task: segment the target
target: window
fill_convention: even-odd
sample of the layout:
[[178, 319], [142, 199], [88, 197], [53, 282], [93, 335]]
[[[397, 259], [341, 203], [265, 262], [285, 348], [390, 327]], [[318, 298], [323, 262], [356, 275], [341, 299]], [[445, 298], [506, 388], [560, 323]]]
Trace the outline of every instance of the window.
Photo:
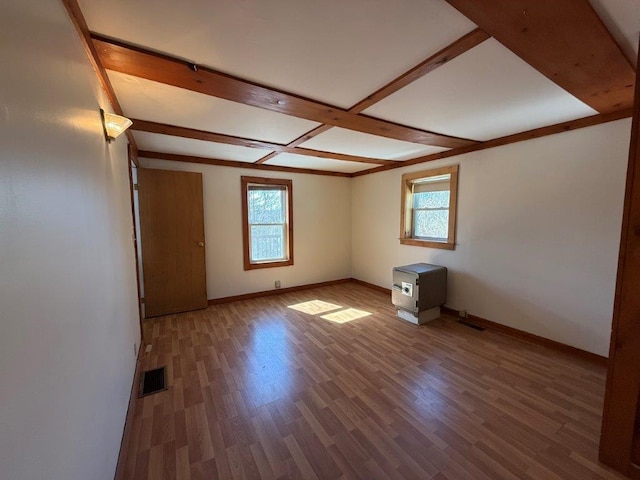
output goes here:
[[244, 261], [244, 270], [292, 265], [293, 261], [292, 190], [292, 180], [262, 178], [241, 176], [242, 192]]
[[456, 208], [457, 192], [458, 165], [430, 170], [405, 174], [402, 178], [401, 224], [400, 243], [404, 244], [454, 250], [455, 246]]

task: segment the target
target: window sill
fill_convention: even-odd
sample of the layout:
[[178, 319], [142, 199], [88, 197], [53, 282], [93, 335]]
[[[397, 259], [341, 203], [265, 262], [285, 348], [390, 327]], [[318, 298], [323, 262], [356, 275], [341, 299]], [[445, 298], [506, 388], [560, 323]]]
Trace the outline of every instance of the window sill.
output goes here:
[[451, 250], [455, 250], [455, 243], [444, 242], [440, 242], [427, 240], [422, 240], [411, 238], [400, 238], [400, 243], [404, 245], [418, 246], [423, 247], [442, 249]]
[[245, 271], [248, 270], [280, 267], [293, 265], [293, 258], [288, 260], [257, 263], [253, 263], [245, 262], [244, 269]]

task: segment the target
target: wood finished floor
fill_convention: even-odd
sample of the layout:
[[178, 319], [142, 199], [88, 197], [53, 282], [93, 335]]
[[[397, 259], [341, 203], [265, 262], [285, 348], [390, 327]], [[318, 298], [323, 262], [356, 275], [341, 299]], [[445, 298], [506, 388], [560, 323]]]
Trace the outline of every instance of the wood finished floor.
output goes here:
[[[143, 356], [139, 366], [142, 370], [168, 365], [169, 390], [136, 400], [129, 435], [124, 441], [119, 478], [130, 479], [396, 479], [471, 480], [494, 479], [624, 479], [596, 461], [605, 378], [604, 367], [489, 331], [479, 332], [447, 318], [420, 327], [398, 320], [387, 295], [353, 283], [334, 286], [214, 306], [206, 310], [149, 320], [145, 325], [145, 342], [153, 344], [152, 352]], [[343, 308], [312, 315], [289, 307], [316, 300]], [[299, 307], [314, 312], [322, 310], [323, 304], [315, 302]], [[363, 312], [371, 314], [339, 324]], [[332, 321], [321, 317], [337, 311]]]

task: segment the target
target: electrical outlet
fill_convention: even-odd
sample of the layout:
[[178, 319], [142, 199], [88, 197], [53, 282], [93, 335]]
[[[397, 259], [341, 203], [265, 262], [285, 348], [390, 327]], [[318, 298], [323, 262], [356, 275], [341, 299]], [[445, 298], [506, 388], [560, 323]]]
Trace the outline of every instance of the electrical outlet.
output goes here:
[[460, 310], [459, 311], [459, 316], [462, 318], [467, 318], [468, 316], [467, 311], [464, 309]]
[[148, 354], [149, 353], [152, 351], [152, 344], [148, 344], [146, 347], [145, 352], [146, 353]]
[[276, 280], [275, 283], [275, 288], [277, 289], [281, 288], [281, 284], [280, 280]]

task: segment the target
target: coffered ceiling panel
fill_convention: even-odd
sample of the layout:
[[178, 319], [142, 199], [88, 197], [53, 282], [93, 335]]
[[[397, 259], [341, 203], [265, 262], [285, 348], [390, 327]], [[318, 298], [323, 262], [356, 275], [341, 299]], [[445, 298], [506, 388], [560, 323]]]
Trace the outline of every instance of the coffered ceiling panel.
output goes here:
[[338, 153], [393, 160], [405, 160], [419, 156], [447, 150], [446, 148], [428, 146], [406, 142], [335, 127], [301, 144], [301, 147]]
[[330, 171], [352, 173], [376, 167], [375, 165], [346, 161], [340, 161], [316, 157], [298, 155], [296, 154], [283, 153], [267, 161], [264, 165], [274, 165]]
[[125, 113], [128, 117], [215, 132], [225, 134], [280, 143], [287, 143], [319, 125], [318, 123], [242, 104], [115, 72], [109, 72], [109, 77]]
[[357, 0], [341, 1], [311, 0], [220, 0], [185, 2], [170, 0], [80, 0], [79, 4], [92, 31], [156, 50], [250, 80], [345, 108], [349, 107], [474, 28], [474, 24], [443, 0]]
[[550, 81], [493, 39], [490, 39], [369, 108], [363, 113], [416, 127], [476, 140], [487, 140], [552, 124], [596, 114], [595, 111]]
[[271, 151], [233, 145], [223, 144], [205, 141], [137, 131], [133, 133], [139, 149], [148, 151], [195, 156], [227, 160], [249, 162], [254, 162], [269, 153]]

